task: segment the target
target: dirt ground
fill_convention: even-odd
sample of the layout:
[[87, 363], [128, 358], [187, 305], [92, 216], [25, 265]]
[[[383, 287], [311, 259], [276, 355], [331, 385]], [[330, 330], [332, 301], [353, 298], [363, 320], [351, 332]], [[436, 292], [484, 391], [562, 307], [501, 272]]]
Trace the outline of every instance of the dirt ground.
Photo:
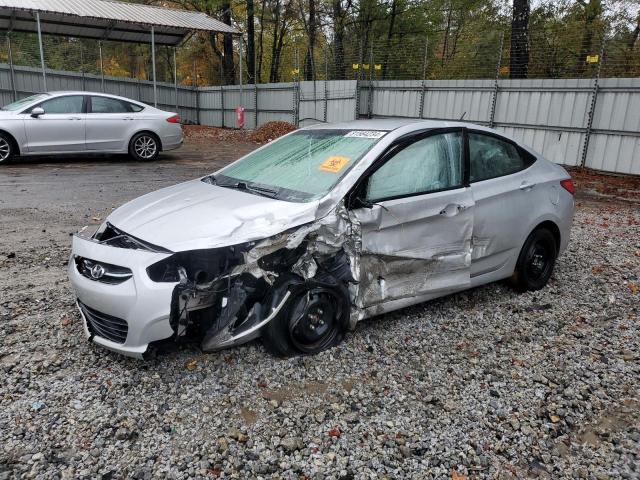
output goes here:
[[72, 234], [84, 225], [100, 223], [116, 206], [145, 193], [209, 173], [259, 146], [240, 132], [200, 132], [190, 135], [183, 149], [162, 155], [155, 163], [138, 163], [126, 157], [32, 159], [0, 168], [0, 376], [0, 480], [11, 478], [478, 478], [637, 478], [640, 473], [639, 352], [640, 179], [572, 170], [576, 185], [577, 210], [570, 248], [560, 260], [551, 283], [543, 292], [518, 295], [500, 283], [394, 313], [361, 325], [339, 348], [313, 357], [285, 360], [271, 358], [257, 343], [207, 356], [190, 350], [146, 363], [129, 360], [85, 343], [66, 273]]

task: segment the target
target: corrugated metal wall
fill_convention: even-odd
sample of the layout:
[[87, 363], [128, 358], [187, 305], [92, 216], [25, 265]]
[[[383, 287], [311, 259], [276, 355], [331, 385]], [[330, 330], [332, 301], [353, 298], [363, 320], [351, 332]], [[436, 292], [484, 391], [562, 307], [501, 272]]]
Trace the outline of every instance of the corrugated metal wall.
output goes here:
[[[530, 146], [552, 161], [567, 165], [582, 165], [600, 170], [630, 174], [640, 174], [640, 78], [608, 78], [599, 80], [597, 89], [593, 79], [485, 80], [365, 81], [346, 80], [230, 86], [194, 89], [185, 87], [178, 87], [178, 110], [184, 119], [206, 125], [235, 127], [235, 106], [245, 106], [245, 128], [252, 128], [274, 120], [282, 120], [303, 126], [321, 122], [329, 123], [352, 120], [357, 117], [402, 117], [467, 121], [489, 125]], [[101, 77], [68, 72], [48, 71], [48, 87], [52, 90], [101, 91]], [[107, 77], [104, 83], [105, 92], [153, 103], [153, 89], [151, 82]], [[42, 89], [41, 71], [33, 68], [15, 67], [15, 86], [18, 96], [22, 97]], [[176, 93], [174, 85], [160, 83], [158, 87], [159, 108], [176, 111]], [[5, 104], [13, 100], [11, 76], [8, 65], [0, 64], [0, 101]]]
[[[467, 121], [489, 125], [530, 146], [554, 162], [574, 166], [583, 164], [589, 168], [620, 173], [640, 174], [640, 78], [622, 79], [599, 79], [597, 93], [592, 79], [569, 79], [501, 80], [497, 82], [488, 80], [388, 81], [374, 81], [372, 91], [369, 82], [362, 82], [359, 91], [359, 112], [361, 117], [403, 117]], [[594, 104], [592, 125], [589, 129], [589, 111]], [[585, 155], [587, 131], [589, 138]]]

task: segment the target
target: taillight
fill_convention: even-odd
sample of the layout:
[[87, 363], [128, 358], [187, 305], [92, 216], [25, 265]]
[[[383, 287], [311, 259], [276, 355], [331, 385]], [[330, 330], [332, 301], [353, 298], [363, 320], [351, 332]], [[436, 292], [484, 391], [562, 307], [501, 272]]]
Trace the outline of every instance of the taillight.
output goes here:
[[561, 180], [560, 184], [563, 188], [571, 194], [573, 195], [574, 193], [574, 185], [571, 179]]
[[170, 123], [180, 123], [181, 119], [179, 115], [174, 115], [174, 116], [167, 118], [167, 120], [166, 121]]

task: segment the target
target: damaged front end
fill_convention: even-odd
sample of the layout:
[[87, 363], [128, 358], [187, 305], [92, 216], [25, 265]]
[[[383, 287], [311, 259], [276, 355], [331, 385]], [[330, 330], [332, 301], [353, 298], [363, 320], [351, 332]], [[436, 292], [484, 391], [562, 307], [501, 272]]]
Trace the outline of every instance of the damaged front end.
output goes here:
[[214, 351], [244, 343], [259, 336], [264, 327], [281, 315], [294, 315], [314, 305], [314, 294], [323, 295], [339, 307], [340, 329], [353, 326], [351, 308], [359, 276], [358, 245], [360, 228], [350, 219], [347, 209], [341, 204], [333, 212], [314, 222], [297, 227], [266, 239], [225, 247], [176, 253], [147, 268], [148, 275], [155, 282], [178, 282], [172, 293], [170, 323], [177, 341], [199, 341], [204, 351]]

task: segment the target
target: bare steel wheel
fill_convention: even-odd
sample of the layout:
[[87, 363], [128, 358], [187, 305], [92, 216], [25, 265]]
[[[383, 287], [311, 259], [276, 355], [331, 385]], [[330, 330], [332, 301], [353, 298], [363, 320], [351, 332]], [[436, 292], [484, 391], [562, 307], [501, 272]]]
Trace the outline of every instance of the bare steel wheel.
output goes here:
[[0, 133], [0, 164], [9, 163], [12, 158], [14, 153], [14, 149], [12, 141], [5, 135]]
[[263, 343], [268, 351], [279, 356], [290, 356], [298, 354], [314, 354], [335, 346], [342, 340], [346, 329], [349, 312], [349, 300], [333, 288], [317, 287], [303, 288], [294, 294], [278, 316], [263, 329], [262, 334]]
[[129, 150], [132, 157], [138, 160], [145, 161], [150, 161], [155, 159], [159, 153], [159, 144], [157, 138], [151, 134], [143, 132], [136, 135], [132, 138]]

